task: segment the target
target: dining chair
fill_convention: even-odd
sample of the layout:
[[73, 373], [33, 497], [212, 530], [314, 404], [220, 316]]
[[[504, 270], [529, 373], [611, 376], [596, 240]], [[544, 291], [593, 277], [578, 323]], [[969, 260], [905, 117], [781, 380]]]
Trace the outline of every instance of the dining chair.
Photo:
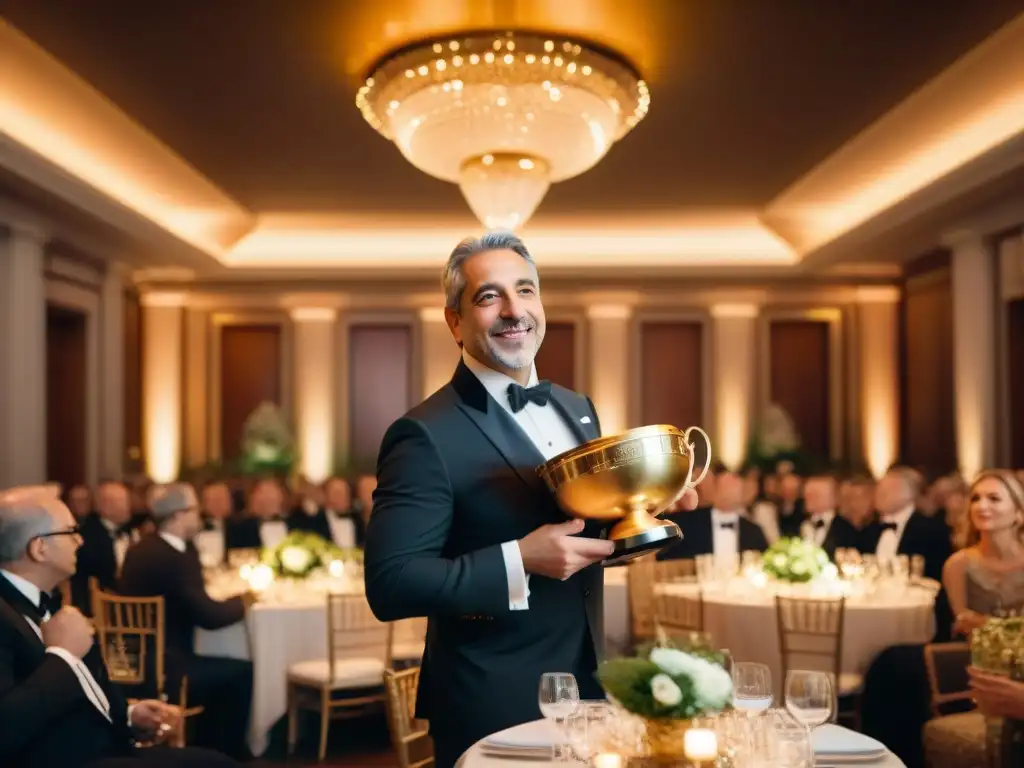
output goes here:
[[433, 743], [428, 731], [427, 724], [415, 717], [416, 697], [420, 674], [420, 667], [412, 667], [401, 671], [389, 669], [385, 671], [384, 676], [387, 699], [386, 704], [391, 740], [398, 759], [400, 768], [423, 768], [434, 765]]

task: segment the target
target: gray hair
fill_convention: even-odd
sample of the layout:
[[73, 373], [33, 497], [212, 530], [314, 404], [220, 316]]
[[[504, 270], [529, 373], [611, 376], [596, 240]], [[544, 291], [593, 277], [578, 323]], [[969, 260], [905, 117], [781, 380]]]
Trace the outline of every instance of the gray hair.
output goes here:
[[54, 520], [44, 499], [16, 498], [0, 498], [0, 564], [12, 563], [23, 557], [30, 542], [38, 537], [54, 531]]
[[458, 244], [449, 256], [442, 275], [442, 286], [444, 291], [446, 308], [458, 312], [466, 285], [466, 281], [463, 269], [464, 263], [472, 256], [489, 251], [510, 250], [518, 254], [536, 270], [535, 262], [521, 239], [511, 232], [503, 231], [494, 231], [477, 238], [470, 237], [463, 240]]
[[198, 508], [199, 504], [194, 488], [188, 483], [175, 482], [156, 487], [150, 494], [148, 501], [150, 509], [158, 525], [163, 524], [177, 513], [191, 509]]

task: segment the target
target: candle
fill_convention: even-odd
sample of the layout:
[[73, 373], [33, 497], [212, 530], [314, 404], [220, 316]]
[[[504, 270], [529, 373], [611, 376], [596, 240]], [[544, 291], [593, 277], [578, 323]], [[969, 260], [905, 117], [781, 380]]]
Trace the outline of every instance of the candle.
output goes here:
[[251, 565], [247, 564], [244, 564], [240, 567], [239, 572], [240, 578], [245, 581], [249, 581], [251, 575], [252, 569]]
[[261, 592], [267, 589], [274, 581], [274, 574], [272, 569], [266, 565], [258, 565], [252, 569], [249, 579], [250, 588], [255, 592]]
[[328, 566], [328, 570], [331, 577], [336, 578], [342, 578], [345, 574], [345, 564], [340, 560], [332, 560]]
[[688, 759], [698, 761], [706, 761], [715, 760], [718, 756], [717, 736], [713, 731], [705, 729], [690, 729], [685, 732], [684, 739], [684, 749], [685, 755]]
[[614, 753], [600, 753], [595, 755], [592, 762], [593, 768], [624, 768], [625, 762], [621, 755]]

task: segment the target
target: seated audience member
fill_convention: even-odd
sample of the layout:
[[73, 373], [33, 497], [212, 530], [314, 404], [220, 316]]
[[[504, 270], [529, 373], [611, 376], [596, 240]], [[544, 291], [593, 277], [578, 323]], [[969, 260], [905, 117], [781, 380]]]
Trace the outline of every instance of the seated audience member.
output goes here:
[[874, 517], [874, 481], [866, 477], [855, 477], [844, 481], [841, 485], [839, 495], [839, 512], [842, 517], [852, 524], [858, 532], [863, 531], [872, 521]]
[[281, 484], [274, 478], [266, 478], [258, 481], [251, 490], [244, 515], [232, 519], [227, 522], [225, 532], [227, 549], [251, 549], [263, 547], [275, 547], [286, 537], [290, 529], [287, 513], [287, 500]]
[[225, 530], [234, 511], [232, 497], [227, 484], [221, 481], [207, 482], [202, 491], [202, 504], [201, 508], [202, 528], [194, 539], [194, 543], [201, 557], [201, 562], [206, 566], [222, 565], [226, 560], [226, 535]]
[[738, 555], [742, 552], [751, 550], [764, 551], [767, 547], [767, 541], [760, 527], [746, 517], [746, 511], [743, 505], [743, 482], [740, 476], [730, 471], [724, 471], [717, 474], [715, 482], [715, 505], [711, 508], [705, 507], [686, 512], [673, 512], [663, 516], [679, 525], [684, 536], [681, 541], [657, 552], [657, 560], [687, 559], [706, 554], [721, 556]]
[[313, 532], [342, 548], [362, 547], [365, 536], [365, 526], [362, 518], [353, 507], [350, 488], [346, 480], [340, 477], [331, 477], [324, 484], [323, 495], [324, 503], [312, 516], [299, 511], [293, 512], [291, 523], [293, 528]]
[[777, 525], [781, 537], [799, 537], [802, 524], [805, 518], [804, 503], [802, 496], [802, 478], [788, 470], [778, 478], [778, 497], [776, 501], [777, 519]]
[[236, 763], [217, 753], [194, 749], [137, 748], [134, 741], [154, 742], [177, 724], [178, 709], [161, 701], [143, 700], [128, 707], [117, 685], [112, 685], [94, 639], [92, 624], [74, 607], [60, 606], [58, 585], [74, 573], [80, 540], [76, 521], [68, 507], [46, 492], [23, 488], [13, 493], [0, 493], [0, 765], [21, 768], [130, 768], [137, 766], [230, 766]]
[[[967, 518], [970, 528], [967, 538], [971, 545], [950, 557], [943, 571], [943, 588], [956, 615], [954, 634], [964, 636], [998, 611], [1024, 612], [1024, 489], [1011, 472], [992, 470], [981, 473], [970, 489]], [[885, 650], [872, 664], [866, 676], [862, 707], [864, 732], [885, 743], [909, 768], [920, 768], [923, 764], [921, 733], [923, 725], [930, 717], [928, 681], [921, 646], [897, 646]]]
[[129, 550], [119, 585], [121, 593], [131, 596], [163, 596], [165, 605], [167, 691], [176, 697], [183, 674], [188, 676], [188, 706], [204, 706], [205, 710], [198, 718], [196, 744], [213, 746], [230, 755], [241, 759], [247, 756], [245, 739], [252, 694], [252, 665], [247, 661], [196, 655], [194, 648], [195, 628], [216, 629], [241, 621], [252, 598], [247, 594], [217, 602], [207, 594], [199, 557], [192, 540], [202, 527], [198, 500], [192, 487], [182, 482], [157, 488], [152, 497], [152, 512], [159, 525], [159, 534], [145, 537]]
[[93, 510], [92, 495], [90, 489], [85, 485], [79, 484], [71, 487], [65, 494], [65, 501], [75, 518], [80, 521], [85, 519]]
[[80, 522], [82, 543], [78, 553], [78, 568], [71, 581], [72, 601], [87, 616], [91, 614], [90, 578], [96, 578], [100, 589], [113, 590], [126, 552], [132, 541], [132, 515], [129, 492], [124, 484], [114, 481], [104, 481], [98, 487], [96, 497], [96, 510]]
[[855, 527], [836, 512], [836, 484], [834, 478], [827, 476], [817, 476], [807, 479], [804, 485], [804, 501], [807, 518], [801, 526], [801, 538], [823, 548], [830, 558], [834, 557], [836, 549], [843, 548], [857, 549], [861, 536]]
[[355, 500], [353, 503], [353, 509], [362, 520], [364, 528], [368, 525], [369, 520], [373, 507], [373, 496], [377, 486], [377, 479], [375, 475], [369, 474], [363, 474], [358, 477], [355, 484]]

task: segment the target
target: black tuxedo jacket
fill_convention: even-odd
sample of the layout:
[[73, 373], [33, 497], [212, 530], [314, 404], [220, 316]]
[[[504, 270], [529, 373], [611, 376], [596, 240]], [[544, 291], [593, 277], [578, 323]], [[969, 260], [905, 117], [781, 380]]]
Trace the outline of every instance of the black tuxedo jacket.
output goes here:
[[[446, 768], [472, 743], [490, 733], [540, 717], [537, 699], [539, 679], [543, 672], [568, 671], [576, 674], [583, 697], [602, 696], [593, 675], [603, 644], [603, 570], [599, 564], [585, 569], [564, 582], [535, 575], [529, 576], [529, 610], [510, 611], [508, 582], [500, 544], [520, 539], [541, 525], [567, 520], [536, 472], [544, 457], [504, 409], [494, 401], [474, 374], [461, 361], [451, 382], [389, 427], [379, 453], [374, 509], [368, 527], [365, 560], [366, 591], [371, 608], [382, 622], [427, 615], [428, 633], [417, 704], [417, 715], [430, 721], [440, 768]], [[589, 398], [554, 385], [549, 405], [562, 417], [581, 443], [601, 436], [597, 415]]]
[[833, 518], [823, 541], [822, 548], [827, 554], [830, 559], [834, 559], [836, 549], [845, 549], [850, 548], [859, 550], [861, 543], [861, 532], [845, 518], [837, 513]]
[[[224, 534], [225, 550], [240, 549], [258, 549], [262, 547], [260, 532], [263, 519], [245, 515], [230, 517], [224, 522]], [[288, 533], [296, 529], [294, 515], [290, 515], [284, 518]]]
[[[331, 529], [325, 507], [320, 507], [314, 515], [309, 515], [300, 508], [293, 510], [288, 520], [290, 530], [304, 531], [317, 534], [329, 542], [333, 541]], [[362, 548], [365, 543], [365, 526], [361, 515], [355, 509], [350, 509], [343, 515], [353, 522], [355, 543], [355, 547]]]
[[[908, 520], [898, 546], [897, 555], [922, 555], [925, 559], [925, 576], [941, 582], [943, 565], [952, 553], [952, 546], [950, 532], [944, 522], [915, 510]], [[881, 520], [875, 520], [861, 532], [862, 552], [871, 554], [875, 552], [883, 530]]]
[[36, 617], [29, 600], [0, 574], [0, 765], [21, 768], [73, 768], [104, 757], [129, 756], [132, 752], [131, 733], [128, 726], [126, 702], [116, 686], [111, 684], [97, 646], [93, 645], [84, 660], [109, 701], [112, 722], [107, 721], [87, 697], [70, 665], [58, 656], [47, 653], [44, 645], [24, 616]]
[[207, 594], [198, 553], [190, 543], [181, 553], [158, 534], [145, 535], [127, 551], [117, 591], [124, 595], [142, 597], [163, 596], [165, 603], [165, 645], [169, 664], [194, 655], [194, 633], [196, 628], [217, 629], [244, 619], [245, 608], [241, 596], [221, 602], [214, 600]]
[[[678, 512], [663, 516], [680, 525], [683, 537], [680, 541], [659, 551], [656, 556], [657, 560], [691, 559], [701, 555], [714, 553], [714, 545], [711, 507], [702, 507], [689, 512]], [[769, 547], [760, 526], [740, 515], [737, 542], [739, 552], [754, 550], [762, 552]]]
[[778, 501], [775, 502], [776, 506], [779, 531], [781, 537], [800, 537], [802, 524], [807, 518], [803, 499], [797, 499], [794, 503], [792, 510], [788, 515], [784, 515], [782, 509], [782, 503]]
[[[70, 579], [72, 598], [72, 603], [87, 616], [91, 616], [91, 599], [89, 591], [89, 579], [94, 576], [98, 581], [100, 588], [106, 591], [114, 590], [117, 578], [117, 566], [114, 542], [114, 538], [104, 525], [98, 514], [92, 513], [80, 522], [80, 531], [83, 542], [77, 553], [77, 571]], [[130, 530], [130, 526], [124, 529], [126, 535]]]

